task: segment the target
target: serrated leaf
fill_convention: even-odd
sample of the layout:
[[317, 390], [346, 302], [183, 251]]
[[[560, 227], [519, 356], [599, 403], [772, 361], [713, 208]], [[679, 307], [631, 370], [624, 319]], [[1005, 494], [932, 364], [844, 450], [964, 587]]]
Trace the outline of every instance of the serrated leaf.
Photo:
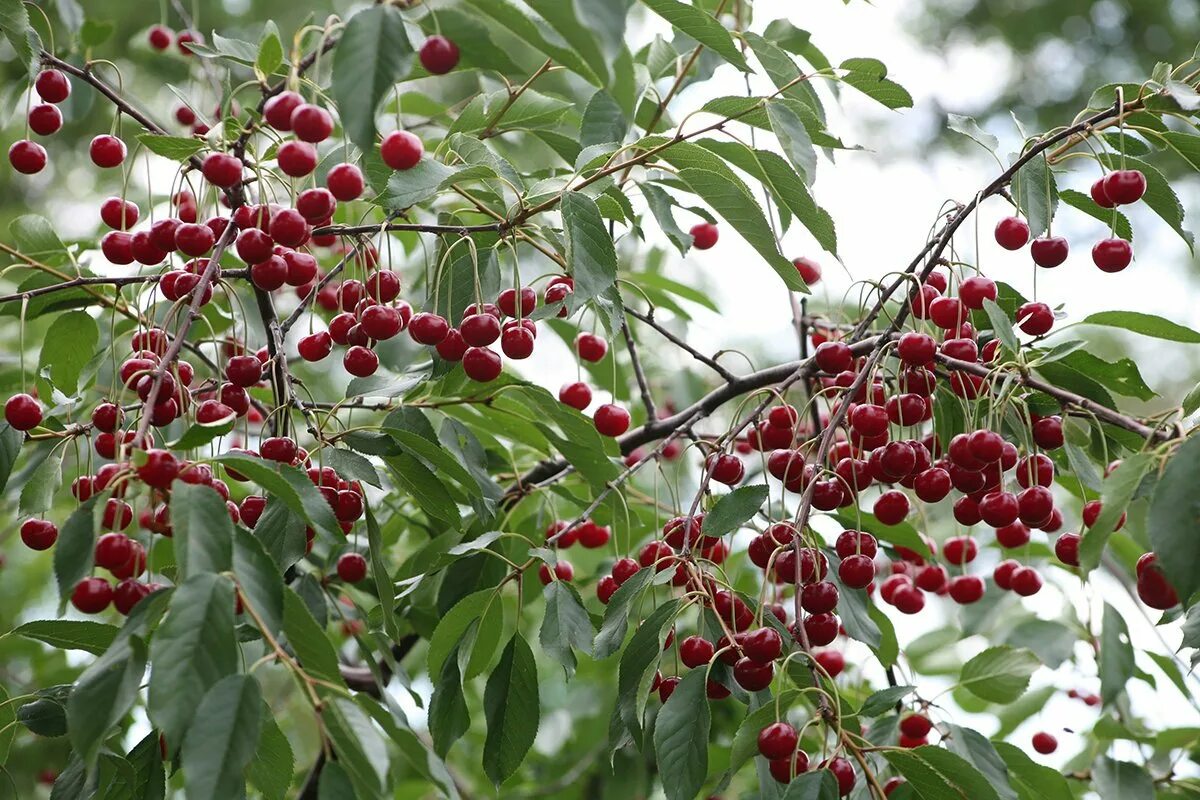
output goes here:
[[1121, 517], [1126, 511], [1145, 475], [1154, 462], [1150, 453], [1141, 453], [1122, 460], [1119, 466], [1102, 481], [1102, 511], [1090, 527], [1084, 532], [1079, 548], [1079, 568], [1086, 574], [1099, 565], [1105, 548]]
[[657, 765], [668, 800], [690, 800], [697, 795], [707, 776], [708, 764], [708, 744], [711, 716], [706, 689], [706, 670], [697, 669], [690, 671], [684, 676], [660, 711], [655, 724], [654, 743]]
[[270, 495], [277, 498], [315, 529], [340, 541], [344, 536], [329, 504], [304, 472], [295, 467], [244, 455], [228, 454], [214, 458], [215, 462], [231, 468], [252, 480], [264, 489]]
[[106, 651], [114, 640], [119, 630], [116, 626], [92, 621], [56, 619], [31, 621], [17, 627], [10, 633], [42, 642], [52, 647], [62, 650], [81, 650], [98, 656]]
[[892, 767], [904, 777], [918, 796], [927, 800], [999, 800], [997, 793], [984, 776], [963, 758], [939, 747], [927, 745], [916, 748], [887, 750], [882, 755]]
[[769, 494], [769, 487], [764, 484], [754, 484], [740, 487], [721, 497], [710, 511], [705, 515], [703, 523], [703, 533], [708, 536], [719, 537], [736, 529], [752, 518], [763, 506]]
[[1136, 333], [1164, 340], [1195, 344], [1200, 343], [1200, 332], [1153, 314], [1127, 311], [1105, 311], [1091, 314], [1078, 323], [1083, 324], [1120, 328]]
[[54, 553], [54, 572], [60, 596], [65, 604], [77, 582], [89, 574], [93, 566], [96, 535], [96, 508], [103, 495], [94, 495], [78, 507], [70, 516], [60, 530]]
[[1003, 704], [1013, 702], [1026, 690], [1031, 676], [1042, 665], [1030, 650], [1006, 646], [988, 648], [968, 661], [961, 670], [958, 684], [980, 698], [994, 703]]
[[487, 732], [483, 752], [483, 769], [497, 788], [517, 770], [536, 737], [540, 721], [539, 693], [536, 661], [528, 644], [518, 631], [511, 639], [485, 686], [484, 703]]
[[873, 58], [859, 58], [845, 59], [838, 68], [847, 71], [840, 80], [890, 109], [911, 108], [913, 102], [910, 93], [900, 85], [887, 78], [887, 69], [883, 62]]
[[1115, 209], [1107, 209], [1100, 206], [1088, 195], [1072, 189], [1063, 189], [1059, 191], [1059, 198], [1067, 204], [1107, 224], [1112, 224], [1116, 236], [1131, 242], [1133, 238], [1132, 227], [1127, 217]]
[[772, 127], [786, 156], [810, 187], [815, 180], [817, 163], [816, 152], [811, 139], [800, 116], [789, 106], [781, 102], [772, 101], [767, 104], [767, 111]]
[[[1057, 187], [1052, 173], [1043, 156], [1039, 155], [1034, 157], [1017, 170], [1011, 182], [1012, 196], [1018, 208], [1024, 215], [1029, 223], [1031, 237], [1038, 237], [1047, 230], [1056, 210], [1058, 200]], [[1014, 154], [1011, 158], [1014, 163], [1018, 157]]]
[[231, 569], [233, 556], [233, 526], [223, 499], [213, 488], [200, 484], [193, 485], [177, 479], [171, 488], [170, 515], [173, 531], [174, 553], [181, 580], [203, 572], [218, 573]]
[[333, 58], [331, 93], [336, 102], [343, 127], [348, 138], [364, 151], [372, 148], [375, 135], [375, 110], [385, 95], [410, 72], [414, 55], [400, 10], [393, 6], [381, 5], [366, 9], [350, 17], [344, 28]]
[[1011, 353], [1015, 354], [1020, 351], [1020, 344], [1012, 325], [1011, 321], [1005, 313], [994, 301], [984, 298], [983, 303], [984, 310], [997, 337], [1000, 341]]
[[595, 633], [589, 616], [576, 589], [569, 582], [554, 580], [545, 587], [546, 609], [539, 635], [539, 641], [543, 649], [565, 667], [569, 678], [573, 673], [577, 662], [572, 648], [590, 654]]
[[230, 414], [227, 418], [213, 422], [196, 422], [189, 425], [182, 435], [167, 446], [173, 450], [189, 450], [202, 447], [231, 432], [237, 421], [237, 414]]
[[0, 27], [16, 54], [18, 64], [22, 66], [22, 71], [32, 78], [36, 73], [37, 51], [40, 46], [40, 40], [30, 23], [29, 15], [25, 5], [21, 0], [0, 0]]
[[343, 683], [338, 666], [338, 657], [324, 629], [316, 620], [300, 596], [291, 587], [284, 587], [284, 602], [283, 628], [288, 642], [306, 672], [314, 677], [339, 685]]
[[672, 208], [676, 205], [673, 199], [667, 192], [657, 185], [648, 182], [639, 184], [646, 203], [662, 231], [683, 256], [692, 245], [692, 236], [681, 229], [674, 217]]
[[147, 133], [137, 134], [137, 139], [151, 152], [169, 159], [181, 162], [185, 162], [205, 149], [206, 145], [202, 139], [191, 137], [181, 137]]
[[947, 117], [947, 128], [968, 137], [995, 155], [1000, 141], [993, 135], [986, 133], [972, 117], [949, 113]]
[[444, 758], [453, 744], [466, 732], [470, 725], [470, 713], [462, 687], [457, 645], [442, 662], [441, 670], [437, 673], [429, 673], [434, 684], [429, 709], [429, 728], [434, 750], [438, 756]]
[[67, 704], [68, 731], [72, 745], [87, 763], [94, 764], [103, 740], [111, 729], [129, 710], [137, 696], [147, 663], [147, 647], [139, 636], [129, 634], [118, 637], [110, 648], [86, 669], [75, 682]]
[[324, 717], [329, 735], [340, 765], [350, 778], [358, 798], [380, 798], [386, 785], [389, 759], [386, 744], [366, 713], [351, 700], [339, 697], [328, 705]]
[[681, 32], [700, 43], [743, 72], [749, 72], [750, 68], [742, 54], [737, 48], [730, 33], [712, 16], [699, 8], [674, 0], [642, 0], [645, 5]]
[[602, 89], [593, 94], [585, 107], [580, 127], [580, 143], [584, 148], [604, 143], [619, 143], [623, 141], [628, 129], [628, 123], [621, 108], [609, 93]]
[[877, 691], [870, 695], [863, 703], [857, 714], [866, 717], [876, 717], [893, 709], [902, 699], [915, 690], [915, 686], [905, 685], [890, 687]]
[[1009, 743], [996, 741], [992, 744], [1008, 768], [1010, 780], [1021, 800], [1070, 800], [1074, 797], [1064, 776], [1057, 770], [1037, 764], [1021, 749]]
[[990, 741], [973, 729], [952, 724], [948, 726], [950, 734], [945, 741], [947, 748], [957, 754], [977, 769], [987, 780], [1001, 800], [1018, 800], [1018, 796], [1009, 783], [1006, 765]]
[[47, 370], [54, 387], [69, 395], [75, 393], [81, 373], [94, 354], [99, 338], [99, 328], [97, 322], [86, 311], [72, 311], [55, 318], [45, 335], [38, 362], [39, 372]]
[[57, 445], [46, 456], [29, 477], [20, 494], [19, 503], [19, 511], [22, 516], [32, 516], [39, 515], [50, 509], [55, 491], [62, 486], [62, 465], [66, 448]]
[[290, 743], [273, 716], [269, 707], [264, 702], [261, 714], [261, 729], [252, 759], [246, 771], [247, 781], [262, 793], [264, 800], [284, 800], [291, 782], [295, 767], [294, 756]]
[[244, 791], [246, 768], [254, 756], [262, 723], [263, 700], [257, 681], [250, 675], [230, 675], [211, 687], [201, 701], [183, 742], [181, 764], [187, 797], [199, 800], [223, 800]]
[[1146, 527], [1149, 533], [1151, 545], [1157, 556], [1157, 563], [1184, 602], [1200, 587], [1200, 538], [1196, 534], [1196, 520], [1200, 515], [1200, 493], [1195, 492], [1195, 479], [1200, 469], [1200, 439], [1193, 437], [1188, 439], [1176, 450], [1159, 477], [1151, 503]]
[[553, 59], [555, 63], [561, 64], [596, 86], [604, 86], [606, 82], [580, 55], [532, 18], [524, 7], [508, 0], [466, 0], [475, 9], [489, 16], [498, 24], [510, 30], [520, 39]]
[[628, 627], [628, 620], [633, 605], [653, 579], [656, 571], [652, 568], [643, 568], [624, 582], [612, 596], [606, 607], [600, 630], [597, 634], [593, 646], [594, 657], [599, 660], [607, 658], [616, 652], [624, 640]]
[[622, 655], [618, 668], [617, 703], [616, 715], [623, 726], [632, 736], [634, 741], [640, 746], [643, 738], [642, 721], [656, 665], [661, 657], [667, 631], [674, 621], [679, 611], [680, 600], [672, 599], [655, 609], [638, 627]]
[[613, 241], [604, 224], [595, 201], [580, 192], [569, 192], [562, 196], [561, 206], [566, 244], [565, 254], [567, 265], [575, 282], [574, 292], [571, 296], [570, 307], [573, 311], [594, 300], [605, 310], [609, 327], [614, 330], [620, 326], [620, 307], [604, 300], [614, 290], [617, 274], [617, 259]]

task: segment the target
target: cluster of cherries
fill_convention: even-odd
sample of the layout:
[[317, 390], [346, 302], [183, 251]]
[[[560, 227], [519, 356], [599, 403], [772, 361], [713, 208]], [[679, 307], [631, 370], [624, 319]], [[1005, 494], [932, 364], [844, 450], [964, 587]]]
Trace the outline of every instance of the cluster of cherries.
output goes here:
[[[1117, 206], [1135, 203], [1143, 197], [1147, 188], [1146, 177], [1140, 170], [1113, 170], [1094, 182], [1090, 189], [1091, 198], [1100, 208], [1111, 209]], [[1131, 262], [1133, 253], [1130, 241], [1113, 236], [1099, 241], [1092, 247], [1092, 259], [1097, 267], [1108, 274], [1123, 271]], [[1065, 263], [1069, 253], [1069, 245], [1065, 237], [1048, 235], [1034, 239], [1030, 245], [1030, 254], [1035, 264], [1044, 268], [1053, 268]], [[997, 244], [1008, 250], [1019, 250], [1029, 243], [1031, 231], [1028, 224], [1021, 217], [1012, 216], [998, 221], [994, 233]]]

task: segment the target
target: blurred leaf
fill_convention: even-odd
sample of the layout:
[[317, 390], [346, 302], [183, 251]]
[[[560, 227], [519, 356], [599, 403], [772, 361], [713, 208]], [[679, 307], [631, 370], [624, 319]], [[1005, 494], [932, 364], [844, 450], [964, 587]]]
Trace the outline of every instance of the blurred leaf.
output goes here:
[[668, 800], [690, 800], [696, 796], [707, 777], [708, 765], [708, 744], [711, 716], [706, 689], [706, 670], [696, 669], [690, 671], [684, 676], [660, 711], [654, 728], [654, 746], [658, 768], [662, 778], [662, 784]]
[[1137, 764], [1115, 760], [1106, 756], [1100, 756], [1094, 763], [1092, 770], [1095, 789], [1101, 800], [1150, 800], [1155, 797], [1153, 780], [1147, 771]]
[[1011, 703], [1025, 692], [1032, 674], [1041, 666], [1034, 654], [1030, 650], [1006, 646], [990, 647], [968, 661], [961, 670], [958, 685], [986, 701], [1002, 704]]
[[986, 133], [972, 117], [949, 113], [947, 117], [947, 127], [971, 139], [995, 155], [999, 144], [998, 138], [993, 135]]
[[732, 36], [714, 17], [700, 9], [675, 0], [643, 0], [643, 3], [655, 13], [667, 21], [675, 28], [706, 47], [743, 72], [751, 72], [750, 68], [745, 59], [734, 43]]
[[262, 722], [263, 699], [257, 682], [251, 675], [230, 675], [211, 687], [201, 701], [183, 743], [181, 755], [181, 765], [187, 797], [199, 800], [223, 800], [244, 791], [245, 769], [254, 757]]
[[295, 769], [293, 752], [290, 743], [272, 714], [269, 706], [263, 702], [261, 716], [261, 729], [253, 755], [246, 772], [247, 781], [262, 793], [264, 800], [284, 800]]
[[1172, 341], [1194, 344], [1200, 343], [1200, 332], [1155, 315], [1129, 311], [1106, 311], [1090, 314], [1077, 324], [1096, 325], [1119, 328], [1151, 337]]
[[884, 751], [883, 755], [889, 764], [906, 779], [918, 796], [927, 800], [939, 800], [955, 798], [968, 798], [972, 800], [999, 800], [998, 793], [985, 777], [968, 762], [957, 755], [939, 747], [928, 745], [905, 750], [900, 749]]
[[116, 626], [104, 623], [90, 621], [57, 619], [58, 620], [38, 620], [25, 623], [14, 629], [11, 633], [42, 642], [55, 648], [63, 650], [81, 650], [100, 656], [111, 645], [119, 630]]
[[856, 712], [858, 716], [869, 717], [876, 717], [889, 712], [904, 698], [915, 690], [915, 686], [905, 685], [903, 686], [892, 686], [872, 693], [863, 703], [860, 709]]
[[0, 26], [16, 54], [18, 63], [31, 78], [36, 74], [37, 52], [40, 46], [40, 40], [30, 23], [29, 15], [22, 0], [0, 0]]
[[328, 704], [323, 715], [338, 763], [347, 773], [359, 798], [369, 798], [382, 797], [387, 781], [389, 756], [385, 743], [371, 720], [361, 708], [349, 699], [339, 697]]
[[24, 516], [40, 515], [51, 507], [55, 490], [62, 486], [62, 465], [66, 448], [56, 445], [45, 457], [29, 477], [20, 494], [19, 503], [19, 513]]
[[513, 635], [505, 649], [498, 664], [487, 681], [484, 697], [484, 709], [487, 722], [487, 733], [483, 751], [483, 768], [497, 788], [517, 770], [534, 741], [539, 727], [540, 715], [537, 667], [532, 651], [519, 632]]
[[993, 744], [975, 730], [951, 724], [945, 742], [949, 750], [955, 753], [974, 766], [986, 779], [1001, 800], [1017, 800], [1018, 796], [1009, 783], [1006, 764], [997, 752]]
[[595, 86], [603, 86], [605, 81], [577, 52], [562, 43], [558, 36], [553, 35], [531, 17], [523, 7], [509, 0], [465, 0], [475, 9], [489, 16], [498, 24], [508, 29], [520, 39], [584, 78]]

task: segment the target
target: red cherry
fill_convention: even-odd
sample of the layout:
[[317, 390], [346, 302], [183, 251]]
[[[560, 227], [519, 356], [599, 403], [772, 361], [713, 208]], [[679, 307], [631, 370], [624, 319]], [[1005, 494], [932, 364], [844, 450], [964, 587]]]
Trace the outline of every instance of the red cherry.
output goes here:
[[118, 197], [109, 197], [102, 202], [100, 208], [100, 215], [103, 222], [111, 228], [118, 230], [127, 230], [135, 225], [139, 217], [139, 210], [136, 204]]
[[260, 446], [260, 455], [263, 459], [273, 461], [290, 464], [295, 460], [298, 450], [296, 442], [290, 437], [270, 437], [263, 440]]
[[628, 430], [630, 423], [630, 415], [628, 411], [618, 405], [610, 403], [599, 406], [594, 415], [594, 423], [597, 430], [603, 435], [613, 437], [619, 436]]
[[14, 169], [23, 174], [36, 174], [44, 168], [47, 162], [47, 155], [45, 149], [37, 143], [27, 140], [18, 140], [9, 148], [8, 155], [10, 163]]
[[840, 373], [850, 369], [853, 363], [853, 352], [848, 345], [842, 342], [828, 341], [819, 345], [814, 352], [814, 360], [818, 367], [824, 372], [832, 374]]
[[[320, 187], [303, 190], [296, 198], [295, 209], [310, 223], [317, 223], [330, 218], [336, 209], [336, 201], [332, 192], [328, 189]], [[248, 208], [246, 205], [241, 208]]]
[[779, 658], [782, 654], [783, 641], [780, 635], [774, 628], [764, 627], [748, 633], [741, 637], [740, 643], [743, 651], [748, 658], [759, 664], [768, 664]]
[[966, 605], [974, 603], [981, 599], [985, 591], [985, 584], [982, 578], [976, 575], [959, 575], [950, 580], [948, 591], [951, 597], [955, 602], [961, 605]]
[[235, 243], [235, 249], [239, 257], [247, 264], [256, 264], [271, 258], [274, 253], [274, 242], [267, 233], [256, 228], [248, 228], [240, 232]]
[[172, 44], [172, 33], [170, 29], [162, 25], [153, 25], [148, 32], [148, 43], [154, 49], [160, 51], [166, 50]]
[[456, 44], [444, 36], [438, 35], [432, 35], [422, 45], [419, 51], [419, 58], [423, 67], [429, 72], [436, 75], [441, 75], [450, 72], [458, 64], [460, 55], [459, 49]]
[[1116, 170], [1111, 172], [1105, 177], [1103, 186], [1105, 194], [1114, 204], [1119, 205], [1131, 204], [1138, 201], [1144, 195], [1147, 188], [1147, 182], [1144, 174], [1138, 170]]
[[112, 168], [118, 166], [124, 161], [127, 152], [124, 142], [115, 136], [103, 134], [92, 138], [89, 149], [91, 159], [96, 166], [103, 168]]
[[501, 292], [497, 299], [497, 305], [503, 314], [510, 317], [527, 316], [532, 313], [536, 306], [537, 295], [531, 287], [522, 287], [519, 292], [520, 304], [520, 312], [518, 316], [517, 307], [518, 293], [516, 289], [509, 288]]
[[757, 738], [757, 742], [759, 753], [769, 760], [787, 759], [794, 754], [799, 740], [798, 733], [794, 727], [785, 722], [776, 722], [762, 729]]
[[909, 510], [909, 502], [907, 496], [902, 492], [894, 490], [883, 493], [877, 500], [873, 507], [873, 512], [878, 520], [885, 525], [896, 525], [903, 521]]
[[1041, 448], [1047, 450], [1057, 449], [1063, 445], [1064, 439], [1061, 417], [1057, 416], [1052, 416], [1040, 419], [1032, 426], [1032, 433], [1035, 443]]
[[338, 558], [336, 566], [337, 573], [340, 579], [349, 583], [358, 583], [366, 577], [367, 569], [367, 560], [359, 553], [344, 553]]
[[408, 328], [411, 337], [418, 343], [428, 345], [435, 345], [445, 339], [450, 329], [449, 325], [443, 317], [429, 312], [422, 312], [413, 316]]
[[1045, 236], [1033, 240], [1030, 251], [1034, 263], [1043, 268], [1054, 268], [1065, 262], [1069, 252], [1069, 246], [1066, 238], [1054, 236]]
[[168, 489], [179, 473], [180, 464], [173, 454], [166, 450], [158, 449], [152, 449], [145, 452], [146, 461], [137, 468], [137, 475], [143, 482], [152, 487], [160, 489]]
[[1016, 320], [1019, 328], [1024, 332], [1033, 336], [1040, 336], [1050, 331], [1055, 321], [1053, 310], [1047, 304], [1040, 302], [1028, 302], [1021, 305], [1017, 311]]
[[1071, 566], [1079, 566], [1079, 548], [1082, 538], [1078, 533], [1068, 532], [1060, 535], [1055, 542], [1054, 548], [1056, 557], [1064, 564]]
[[761, 663], [744, 656], [735, 663], [733, 670], [734, 679], [744, 689], [751, 692], [756, 692], [766, 688], [770, 685], [774, 677], [774, 667], [771, 662]]
[[965, 279], [959, 287], [959, 299], [969, 308], [977, 310], [982, 309], [984, 300], [996, 301], [997, 289], [995, 282], [988, 278], [976, 275]]
[[328, 138], [333, 130], [333, 121], [328, 112], [318, 106], [306, 103], [302, 103], [295, 108], [291, 116], [291, 129], [300, 140], [311, 143], [318, 143]]
[[979, 512], [983, 521], [994, 528], [1009, 525], [1017, 519], [1020, 511], [1020, 506], [1016, 497], [1011, 493], [1000, 491], [986, 493], [979, 503]]
[[348, 349], [343, 358], [343, 367], [351, 374], [357, 377], [366, 377], [375, 373], [379, 365], [379, 359], [374, 351], [364, 346], [356, 345]]
[[601, 603], [607, 605], [612, 596], [619, 587], [615, 580], [610, 576], [603, 576], [597, 584], [597, 596]]
[[1151, 551], [1140, 557], [1136, 565], [1137, 585], [1138, 596], [1146, 605], [1157, 610], [1167, 610], [1179, 604], [1179, 599], [1176, 591], [1167, 579], [1157, 561], [1157, 555]]
[[29, 128], [35, 133], [41, 136], [49, 136], [61, 129], [63, 121], [62, 115], [56, 106], [48, 104], [39, 104], [31, 109], [28, 115]]
[[1047, 755], [1056, 751], [1058, 743], [1054, 736], [1046, 732], [1039, 732], [1034, 734], [1031, 741], [1034, 748], [1039, 754]]
[[380, 153], [383, 160], [388, 166], [395, 170], [408, 170], [415, 166], [421, 159], [423, 152], [423, 144], [420, 138], [408, 131], [393, 131], [383, 138], [380, 148]]
[[874, 563], [868, 555], [851, 555], [845, 558], [839, 566], [838, 573], [839, 577], [846, 586], [857, 589], [865, 588], [873, 581], [875, 576]]
[[194, 51], [187, 45], [192, 42], [199, 43], [203, 43], [204, 39], [202, 35], [196, 32], [188, 30], [185, 30], [178, 33], [176, 37], [176, 43], [179, 50], [184, 56], [191, 56]]
[[112, 584], [102, 578], [85, 578], [77, 583], [71, 593], [71, 604], [85, 614], [98, 614], [109, 606], [107, 605], [112, 602]]
[[787, 784], [796, 776], [808, 771], [809, 761], [807, 754], [802, 750], [796, 750], [793, 756], [771, 760], [768, 765], [771, 776], [779, 783]]
[[852, 765], [846, 758], [836, 757], [825, 762], [822, 766], [832, 772], [837, 781], [839, 794], [841, 796], [849, 795], [853, 789], [856, 781], [856, 773]]
[[300, 213], [294, 209], [283, 209], [274, 215], [269, 226], [269, 235], [276, 243], [288, 247], [296, 247], [302, 245], [309, 237], [308, 223]]
[[38, 401], [28, 394], [20, 393], [9, 398], [5, 405], [5, 419], [12, 428], [19, 431], [28, 431], [41, 424], [43, 417], [41, 407]]
[[56, 104], [62, 102], [70, 95], [71, 85], [66, 75], [57, 69], [47, 69], [40, 72], [35, 79], [34, 87], [40, 98], [48, 103]]
[[[689, 636], [680, 643], [679, 650], [681, 661], [690, 668], [696, 668], [704, 666], [711, 662], [715, 652], [715, 648], [712, 643], [700, 636]], [[617, 577], [615, 567], [613, 576], [620, 583], [624, 582]], [[636, 571], [636, 562], [633, 563]]]
[[332, 168], [326, 178], [326, 185], [337, 200], [350, 201], [357, 199], [364, 192], [365, 184], [363, 174], [357, 166], [347, 163], [342, 163]]
[[1012, 587], [1012, 578], [1016, 571], [1022, 568], [1020, 563], [1012, 559], [1008, 559], [999, 563], [995, 568], [993, 572], [993, 579], [998, 587], [1004, 590], [1010, 590]]
[[58, 528], [54, 523], [41, 519], [31, 518], [23, 522], [20, 528], [20, 535], [24, 544], [31, 549], [37, 551], [44, 551], [54, 545], [58, 537]]
[[1022, 596], [1027, 597], [1036, 594], [1042, 587], [1042, 578], [1033, 567], [1024, 566], [1015, 569], [1011, 577], [1010, 584], [1013, 591]]
[[1096, 204], [1103, 208], [1112, 208], [1116, 205], [1108, 196], [1104, 187], [1105, 177], [1101, 177], [1094, 182], [1090, 188], [1090, 193], [1091, 197]]
[[291, 91], [284, 91], [270, 98], [264, 106], [264, 117], [269, 125], [279, 131], [288, 131], [292, 130], [291, 119], [294, 110], [303, 103], [303, 98], [298, 93]]
[[501, 338], [501, 348], [505, 355], [510, 358], [520, 360], [528, 357], [533, 353], [535, 339], [533, 334], [527, 327], [508, 323], [503, 331]]
[[577, 336], [575, 344], [577, 354], [582, 360], [595, 363], [603, 359], [607, 352], [607, 343], [603, 338], [589, 333], [582, 333]]
[[1092, 258], [1097, 267], [1107, 273], [1114, 273], [1122, 271], [1130, 264], [1132, 257], [1132, 248], [1130, 243], [1123, 239], [1114, 237], [1099, 241], [1092, 247]]
[[582, 411], [591, 403], [592, 397], [592, 393], [590, 388], [586, 383], [580, 382], [577, 382], [564, 385], [559, 391], [559, 398], [561, 402], [578, 410]]
[[821, 268], [818, 263], [808, 258], [802, 257], [793, 260], [793, 264], [806, 284], [810, 286], [817, 284], [821, 278]]
[[318, 159], [316, 150], [311, 144], [301, 141], [289, 141], [280, 146], [276, 154], [276, 161], [281, 171], [292, 177], [303, 177], [309, 175], [316, 168]]
[[502, 373], [502, 361], [500, 355], [485, 347], [469, 347], [464, 353], [462, 361], [464, 371], [468, 377], [477, 382], [486, 383], [496, 379]]
[[712, 223], [704, 222], [696, 225], [691, 228], [689, 232], [693, 239], [693, 244], [696, 249], [701, 250], [706, 250], [711, 248], [717, 243], [719, 236], [719, 232], [717, 226]]
[[[382, 303], [390, 302], [400, 295], [401, 285], [399, 276], [391, 270], [380, 270], [371, 274], [366, 283], [366, 288], [369, 296]], [[407, 312], [411, 318], [411, 308]]]
[[1013, 251], [1021, 249], [1028, 242], [1031, 232], [1028, 224], [1023, 219], [1014, 216], [1001, 219], [997, 224], [994, 233], [996, 242], [1003, 248]]
[[241, 180], [243, 167], [242, 161], [234, 156], [224, 153], [210, 153], [204, 160], [202, 164], [202, 173], [209, 182], [218, 187], [227, 188], [236, 184]]
[[474, 347], [485, 347], [493, 343], [499, 338], [501, 331], [501, 325], [497, 318], [489, 314], [473, 314], [464, 319], [459, 327], [460, 332], [467, 343]]

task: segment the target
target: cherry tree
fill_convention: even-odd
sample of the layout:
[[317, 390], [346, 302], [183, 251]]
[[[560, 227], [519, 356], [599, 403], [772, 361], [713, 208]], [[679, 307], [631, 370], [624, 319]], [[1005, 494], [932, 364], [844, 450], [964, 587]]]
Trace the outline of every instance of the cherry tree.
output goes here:
[[[913, 99], [874, 57], [831, 62], [796, 19], [761, 20], [745, 0], [481, 0], [376, 2], [289, 30], [260, 19], [250, 29], [214, 30], [173, 2], [130, 43], [79, 4], [0, 1], [0, 26], [22, 81], [4, 178], [47, 208], [15, 218], [0, 243], [9, 360], [0, 470], [11, 518], [7, 572], [28, 574], [5, 637], [0, 753], [13, 796], [62, 798], [707, 797], [1032, 800], [1196, 797], [1199, 729], [1160, 711], [1196, 701], [1191, 670], [1200, 641], [1197, 446], [1189, 437], [1200, 390], [1147, 417], [1132, 412], [1153, 395], [1132, 359], [1106, 360], [1087, 338], [1063, 338], [1063, 297], [1028, 298], [980, 269], [981, 237], [994, 238], [1012, 271], [1070, 270], [1087, 282], [1135, 268], [1131, 207], [1193, 244], [1167, 173], [1200, 163], [1200, 60], [1182, 52], [1141, 80], [1098, 87], [1085, 109], [1044, 133], [1015, 129], [1016, 153], [966, 116], [948, 122], [995, 158], [991, 182], [929, 211], [925, 245], [832, 302], [810, 302], [810, 290], [841, 268], [835, 222], [814, 196], [815, 176], [851, 146], [827, 122], [849, 92], [901, 113]], [[692, 315], [722, 304], [672, 267], [700, 251], [792, 316], [799, 358], [766, 365], [732, 350], [710, 353], [690, 341]], [[1195, 345], [1200, 333], [1146, 311], [1112, 310], [1069, 321]], [[1091, 240], [1070, 241], [1055, 230], [1061, 214], [1094, 223]], [[1089, 728], [1035, 714], [1063, 695]], [[67, 166], [83, 163], [96, 196], [72, 197]], [[55, 207], [84, 203], [90, 220], [58, 225]], [[993, 232], [978, 230], [983, 206], [1005, 209]], [[566, 353], [577, 379], [555, 386]], [[1135, 685], [1160, 705], [1133, 702]]]

